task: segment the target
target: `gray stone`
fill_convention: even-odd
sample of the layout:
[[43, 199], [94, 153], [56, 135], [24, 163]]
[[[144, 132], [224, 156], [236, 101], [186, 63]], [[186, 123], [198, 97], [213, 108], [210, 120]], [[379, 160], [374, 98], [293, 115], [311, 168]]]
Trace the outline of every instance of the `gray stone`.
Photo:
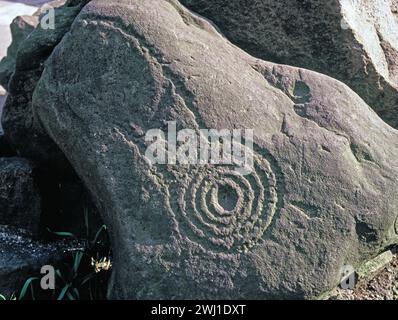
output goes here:
[[16, 62], [16, 58], [20, 45], [39, 24], [40, 20], [43, 15], [47, 14], [49, 8], [59, 8], [65, 4], [66, 0], [56, 0], [54, 1], [43, 1], [35, 3], [34, 5], [41, 5], [39, 9], [31, 16], [27, 15], [21, 16], [16, 17], [10, 25], [12, 42], [8, 48], [6, 57], [3, 58], [0, 63], [0, 85], [7, 89], [8, 87], [8, 83], [12, 75], [15, 70]]
[[35, 28], [39, 22], [39, 16], [19, 16], [14, 19], [10, 27], [11, 31], [12, 38], [12, 42], [7, 51], [7, 56], [3, 58], [0, 64], [0, 85], [7, 89], [10, 78], [15, 69], [16, 57], [18, 50], [19, 46]]
[[17, 295], [25, 282], [29, 278], [34, 276], [39, 278], [41, 268], [46, 265], [54, 265], [65, 258], [67, 250], [72, 246], [61, 243], [45, 244], [33, 240], [23, 231], [11, 227], [0, 226], [0, 293], [8, 299], [13, 294]]
[[186, 6], [212, 20], [231, 41], [256, 57], [278, 63], [286, 64], [318, 71], [344, 82], [355, 91], [387, 122], [398, 129], [398, 20], [396, 0], [364, 0], [354, 1], [332, 0], [306, 0], [302, 1], [280, 0], [247, 1], [239, 0], [234, 1], [214, 0], [181, 0]]
[[[67, 230], [78, 236], [86, 236], [86, 231], [84, 211], [90, 208], [90, 231], [95, 233], [102, 224], [98, 221], [95, 210], [85, 188], [81, 183], [65, 158], [58, 148], [42, 129], [40, 123], [33, 117], [31, 102], [32, 93], [42, 72], [44, 62], [69, 28], [75, 17], [87, 0], [76, 0], [68, 1], [61, 0], [49, 2], [38, 10], [33, 17], [25, 17], [17, 18], [14, 22], [13, 28], [17, 29], [20, 20], [33, 19], [37, 23], [46, 12], [49, 6], [55, 8], [55, 30], [43, 30], [40, 25], [25, 38], [15, 37], [9, 51], [9, 56], [0, 63], [0, 69], [12, 69], [12, 73], [16, 70], [11, 81], [9, 97], [3, 119], [5, 126], [5, 133], [0, 135], [0, 157], [22, 156], [34, 162], [36, 169], [36, 181], [42, 197], [42, 218], [43, 224], [53, 229]], [[0, 116], [4, 98], [0, 96]]]
[[[33, 96], [33, 109], [46, 130], [66, 155], [94, 197], [112, 238], [114, 265], [109, 297], [121, 299], [213, 299], [311, 298], [329, 290], [341, 281], [340, 269], [346, 265], [359, 266], [398, 239], [394, 226], [398, 210], [397, 188], [398, 180], [398, 133], [382, 121], [361, 98], [341, 82], [311, 71], [257, 60], [230, 43], [205, 20], [189, 12], [175, 1], [147, 0], [92, 0], [82, 11], [46, 63], [46, 67]], [[167, 129], [166, 121], [177, 121], [177, 128], [254, 129], [255, 170], [248, 176], [233, 175], [228, 165], [149, 165], [145, 155], [147, 147], [144, 136], [148, 129]], [[208, 189], [201, 186], [222, 186], [230, 181], [235, 191], [226, 195], [228, 202], [215, 195], [210, 201], [206, 196]], [[234, 201], [236, 205], [229, 219], [222, 216], [220, 206], [229, 207]]]
[[5, 104], [2, 117], [2, 123], [5, 135], [13, 148], [17, 151], [20, 156], [32, 160], [37, 164], [46, 166], [49, 170], [53, 168], [54, 171], [66, 170], [67, 163], [60, 151], [43, 130], [40, 124], [34, 117], [32, 111], [32, 95], [38, 81], [42, 73], [44, 61], [48, 58], [54, 48], [68, 31], [75, 17], [87, 0], [70, 0], [63, 6], [55, 9], [55, 29], [43, 29], [39, 27], [32, 31], [29, 36], [19, 44], [16, 58], [15, 71], [12, 76], [9, 83], [8, 97]]
[[389, 250], [385, 252], [384, 252], [375, 258], [365, 263], [362, 267], [357, 270], [357, 276], [359, 281], [364, 281], [369, 280], [373, 277], [392, 261], [394, 257], [393, 252]]
[[41, 198], [37, 187], [35, 183], [33, 173], [34, 169], [29, 161], [19, 158], [0, 158], [0, 225], [9, 225], [25, 229], [35, 236], [39, 230], [41, 208]]

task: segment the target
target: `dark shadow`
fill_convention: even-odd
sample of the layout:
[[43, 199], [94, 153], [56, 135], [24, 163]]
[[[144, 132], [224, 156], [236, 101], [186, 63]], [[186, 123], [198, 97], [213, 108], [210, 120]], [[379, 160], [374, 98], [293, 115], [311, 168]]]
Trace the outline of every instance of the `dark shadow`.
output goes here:
[[6, 96], [4, 96], [0, 95], [0, 133], [2, 132], [1, 117], [4, 104], [5, 104]]

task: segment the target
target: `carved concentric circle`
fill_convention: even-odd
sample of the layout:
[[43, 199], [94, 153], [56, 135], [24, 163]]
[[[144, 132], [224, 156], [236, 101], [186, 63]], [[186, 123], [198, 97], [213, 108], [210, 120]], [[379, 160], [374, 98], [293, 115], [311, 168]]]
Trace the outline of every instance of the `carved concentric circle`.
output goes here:
[[199, 168], [194, 176], [189, 178], [182, 186], [171, 191], [170, 196], [178, 201], [171, 202], [180, 233], [191, 241], [197, 243], [207, 250], [218, 252], [244, 252], [250, 249], [262, 240], [265, 232], [270, 225], [276, 212], [278, 203], [277, 180], [269, 162], [261, 156], [255, 156], [253, 168], [249, 174], [243, 175], [232, 166], [208, 166]]

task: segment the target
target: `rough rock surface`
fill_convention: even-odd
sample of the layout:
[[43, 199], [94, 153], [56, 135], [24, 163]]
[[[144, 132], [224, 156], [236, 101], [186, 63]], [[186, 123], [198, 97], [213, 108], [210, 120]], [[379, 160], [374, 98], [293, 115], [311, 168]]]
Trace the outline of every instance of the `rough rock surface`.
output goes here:
[[356, 1], [336, 0], [305, 0], [301, 1], [281, 0], [246, 1], [204, 0], [182, 0], [183, 4], [213, 21], [230, 40], [254, 56], [266, 60], [310, 69], [326, 74], [346, 83], [364, 99], [381, 117], [391, 125], [398, 129], [398, 6], [396, 0], [360, 0]]
[[12, 43], [7, 51], [7, 56], [3, 58], [0, 64], [0, 85], [7, 89], [10, 78], [15, 69], [15, 60], [18, 50], [19, 46], [35, 28], [39, 22], [39, 16], [35, 15], [31, 16], [20, 16], [14, 19], [10, 27], [12, 36]]
[[87, 0], [69, 0], [64, 6], [55, 9], [55, 29], [43, 29], [39, 27], [32, 31], [26, 39], [20, 43], [16, 58], [16, 62], [15, 71], [12, 76], [9, 83], [9, 93], [4, 108], [2, 118], [2, 123], [4, 132], [12, 147], [17, 151], [19, 155], [34, 161], [35, 163], [53, 167], [57, 170], [61, 170], [67, 166], [64, 158], [56, 146], [42, 129], [40, 124], [34, 118], [32, 111], [32, 94], [41, 75], [43, 70], [43, 63], [49, 56], [54, 48], [68, 31], [74, 19], [86, 1]]
[[25, 40], [28, 36], [39, 24], [40, 20], [43, 15], [48, 13], [48, 8], [56, 8], [60, 7], [65, 4], [66, 0], [56, 0], [54, 1], [41, 1], [41, 3], [28, 3], [31, 5], [43, 5], [32, 15], [25, 15], [16, 17], [12, 22], [10, 26], [11, 32], [12, 43], [8, 48], [6, 57], [4, 57], [0, 63], [0, 85], [7, 89], [8, 87], [8, 83], [10, 79], [12, 74], [15, 70], [16, 58], [20, 44]]
[[[114, 253], [114, 269], [109, 298], [244, 298], [309, 298], [328, 290], [340, 282], [340, 268], [347, 264], [356, 266], [398, 239], [394, 223], [397, 219], [398, 133], [382, 121], [360, 97], [343, 84], [326, 76], [302, 69], [274, 64], [255, 59], [231, 44], [206, 21], [188, 12], [175, 1], [149, 0], [127, 0], [121, 1], [93, 0], [84, 8], [50, 58], [34, 94], [33, 107], [46, 130], [62, 149], [94, 196], [98, 207], [110, 229]], [[176, 120], [178, 128], [254, 129], [255, 169], [250, 176], [232, 175], [230, 167], [219, 165], [207, 166], [149, 165], [144, 155], [147, 147], [144, 136], [148, 129], [167, 129], [167, 121]], [[235, 206], [227, 219], [223, 214], [223, 200], [215, 195], [210, 202], [206, 195], [208, 190], [201, 183], [215, 187], [230, 183], [234, 191], [224, 194]]]
[[19, 3], [7, 1], [1, 1], [0, 4], [0, 60], [7, 55], [7, 50], [12, 39], [11, 34], [10, 25], [15, 17], [19, 15], [19, 16], [26, 15], [33, 15], [37, 8], [27, 5]]
[[10, 225], [25, 229], [32, 234], [37, 234], [39, 230], [41, 207], [41, 198], [37, 186], [34, 181], [33, 168], [30, 162], [24, 159], [18, 158], [0, 158], [0, 225]]
[[61, 260], [64, 254], [64, 250], [68, 248], [65, 244], [60, 245], [60, 243], [52, 244], [43, 244], [33, 240], [23, 231], [8, 227], [0, 226], [0, 293], [6, 297], [10, 297], [13, 293], [18, 294], [17, 290], [21, 287], [28, 278], [40, 275], [40, 270], [43, 265], [52, 265]]
[[[12, 27], [17, 29], [19, 19], [32, 19], [37, 22], [47, 11], [49, 6], [55, 8], [55, 30], [42, 30], [39, 24], [36, 29], [30, 33], [29, 38], [20, 39], [17, 32], [9, 51], [9, 56], [0, 63], [0, 69], [16, 70], [10, 88], [10, 92], [4, 115], [5, 131], [4, 135], [0, 135], [0, 157], [6, 157], [18, 155], [23, 156], [34, 162], [36, 169], [37, 183], [42, 199], [42, 221], [45, 226], [56, 230], [60, 229], [69, 231], [77, 236], [86, 235], [85, 212], [89, 210], [90, 222], [90, 230], [95, 233], [102, 224], [96, 215], [96, 211], [86, 190], [58, 148], [47, 135], [33, 116], [31, 105], [32, 94], [43, 69], [43, 64], [59, 41], [68, 30], [75, 17], [87, 0], [75, 0], [71, 1], [57, 0], [48, 3], [39, 9], [32, 18], [25, 17], [16, 19]], [[5, 97], [0, 96], [0, 116]]]

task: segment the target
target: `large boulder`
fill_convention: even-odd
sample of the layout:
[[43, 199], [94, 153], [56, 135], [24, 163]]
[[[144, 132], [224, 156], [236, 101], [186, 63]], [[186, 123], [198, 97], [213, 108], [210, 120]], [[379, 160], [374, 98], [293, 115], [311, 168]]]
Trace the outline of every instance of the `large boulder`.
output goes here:
[[10, 225], [27, 230], [30, 234], [37, 235], [39, 231], [41, 208], [41, 198], [34, 177], [34, 169], [31, 163], [25, 159], [17, 158], [0, 158], [0, 225]]
[[[33, 97], [33, 109], [46, 130], [63, 151], [91, 192], [111, 234], [114, 256], [114, 268], [109, 298], [189, 299], [206, 298], [260, 299], [269, 298], [311, 298], [339, 284], [341, 268], [347, 265], [357, 266], [398, 240], [394, 226], [398, 211], [398, 132], [383, 122], [361, 98], [341, 82], [314, 72], [257, 60], [227, 41], [210, 23], [187, 10], [176, 1], [154, 0], [92, 0], [82, 11], [49, 59]], [[179, 129], [228, 129], [254, 129], [254, 163], [246, 175], [230, 165], [153, 164], [146, 155], [149, 146], [146, 133], [152, 129], [166, 130], [173, 120]]]
[[302, 67], [326, 74], [344, 82], [360, 95], [384, 120], [398, 129], [398, 5], [396, 0], [360, 0], [356, 1], [334, 0], [310, 0], [296, 1], [288, 0], [236, 1], [214, 0], [182, 0], [183, 4], [213, 21], [231, 41], [256, 57], [274, 62]]
[[[6, 136], [11, 145], [18, 153], [21, 156], [29, 159], [40, 165], [46, 166], [48, 170], [53, 170], [54, 172], [67, 171], [68, 166], [62, 154], [53, 142], [43, 130], [40, 124], [34, 117], [32, 111], [32, 95], [38, 81], [42, 73], [44, 63], [51, 53], [54, 47], [60, 42], [62, 38], [68, 31], [74, 19], [81, 9], [88, 0], [68, 0], [64, 6], [55, 8], [55, 29], [44, 29], [39, 26], [30, 33], [23, 41], [19, 43], [15, 59], [15, 69], [9, 82], [8, 87], [8, 96], [4, 108], [2, 118], [3, 129]], [[1, 65], [5, 64], [8, 60], [4, 60]]]

